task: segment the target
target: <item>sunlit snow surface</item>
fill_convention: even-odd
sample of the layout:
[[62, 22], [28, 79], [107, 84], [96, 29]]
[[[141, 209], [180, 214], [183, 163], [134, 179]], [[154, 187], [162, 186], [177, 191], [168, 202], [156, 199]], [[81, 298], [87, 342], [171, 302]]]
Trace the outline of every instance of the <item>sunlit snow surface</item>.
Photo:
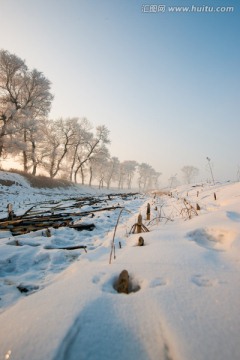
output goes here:
[[[51, 229], [52, 236], [48, 238], [43, 231], [13, 237], [10, 232], [0, 232], [0, 359], [31, 360], [115, 359], [210, 360], [238, 360], [240, 353], [239, 335], [240, 327], [240, 183], [196, 186], [183, 186], [173, 190], [172, 195], [132, 197], [125, 201], [117, 197], [112, 200], [95, 190], [87, 188], [76, 190], [34, 190], [16, 174], [16, 184], [10, 187], [1, 186], [1, 217], [5, 217], [7, 203], [11, 202], [18, 216], [35, 204], [38, 210], [46, 206], [71, 205], [71, 199], [67, 202], [62, 200], [89, 195], [106, 197], [104, 207], [118, 205], [126, 207], [131, 213], [123, 212], [115, 235], [116, 257], [109, 265], [109, 259], [114, 230], [120, 210], [96, 212], [94, 217], [86, 216], [81, 221], [95, 223], [96, 227], [93, 231], [78, 231], [67, 228]], [[139, 290], [128, 295], [118, 294], [113, 286], [122, 269], [128, 269], [132, 287]], [[139, 212], [143, 215], [144, 223], [151, 232], [142, 234], [145, 244], [142, 248], [137, 246], [139, 234], [129, 234]], [[195, 209], [197, 202], [201, 210], [197, 212], [193, 211], [190, 220], [184, 210], [183, 198]], [[87, 247], [87, 253], [82, 249], [70, 251], [49, 248], [83, 244]], [[151, 205], [151, 220], [146, 222], [146, 209], [148, 201]], [[86, 205], [81, 211], [91, 210], [91, 206]], [[13, 180], [12, 176], [1, 172], [1, 177], [8, 176]], [[15, 246], [17, 238], [21, 246]]]

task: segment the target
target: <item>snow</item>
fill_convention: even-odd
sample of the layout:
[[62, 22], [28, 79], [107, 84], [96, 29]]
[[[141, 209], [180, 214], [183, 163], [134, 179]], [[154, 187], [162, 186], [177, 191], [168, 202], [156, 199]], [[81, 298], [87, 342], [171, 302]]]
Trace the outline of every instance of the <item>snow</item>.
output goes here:
[[[50, 205], [46, 201], [55, 201], [61, 209], [62, 204], [71, 206], [73, 200], [63, 201], [74, 196], [99, 195], [110, 206], [119, 204], [131, 212], [123, 211], [115, 234], [116, 258], [109, 264], [110, 253], [114, 230], [121, 208], [111, 211], [97, 211], [94, 218], [84, 217], [83, 222], [94, 222], [96, 226], [93, 231], [78, 231], [68, 228], [51, 229], [52, 237], [46, 237], [43, 231], [13, 237], [10, 232], [0, 232], [0, 359], [23, 360], [27, 359], [38, 360], [113, 359], [214, 360], [238, 360], [240, 355], [239, 333], [240, 329], [240, 183], [231, 183], [195, 186], [185, 185], [172, 190], [172, 197], [165, 195], [157, 196], [153, 193], [136, 197], [129, 197], [124, 202], [120, 196], [110, 200], [102, 193], [87, 188], [62, 191], [33, 189], [18, 176], [16, 185], [8, 187], [2, 185], [2, 217], [6, 216], [6, 204], [10, 198], [14, 208], [19, 208], [19, 215], [36, 203], [39, 210]], [[118, 294], [113, 286], [123, 268], [128, 270], [133, 291], [129, 294]], [[140, 235], [144, 238], [144, 247], [137, 246], [139, 234], [129, 234], [132, 225], [136, 223], [139, 212], [143, 215], [144, 223], [150, 231]], [[183, 198], [194, 207], [198, 202], [200, 209], [197, 216], [193, 210], [190, 220], [184, 209]], [[87, 245], [87, 253], [82, 249], [70, 251], [57, 249], [63, 245]], [[145, 219], [147, 203], [151, 203], [151, 221]], [[18, 290], [22, 286], [29, 290], [25, 293]], [[21, 246], [16, 246], [16, 239]], [[93, 208], [87, 204], [86, 209]]]

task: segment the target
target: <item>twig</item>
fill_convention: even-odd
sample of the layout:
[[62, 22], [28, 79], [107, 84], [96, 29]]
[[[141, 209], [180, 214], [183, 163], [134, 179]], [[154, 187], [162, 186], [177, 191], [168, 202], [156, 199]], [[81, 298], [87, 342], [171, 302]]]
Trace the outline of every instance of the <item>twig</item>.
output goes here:
[[109, 264], [111, 264], [112, 257], [113, 251], [114, 253], [114, 259], [116, 258], [115, 253], [115, 242], [114, 244], [115, 238], [117, 227], [118, 226], [121, 215], [124, 210], [128, 212], [128, 213], [132, 213], [130, 211], [124, 208], [122, 208], [120, 212], [119, 213], [119, 214], [114, 230], [112, 242], [111, 247], [110, 257], [109, 260]]

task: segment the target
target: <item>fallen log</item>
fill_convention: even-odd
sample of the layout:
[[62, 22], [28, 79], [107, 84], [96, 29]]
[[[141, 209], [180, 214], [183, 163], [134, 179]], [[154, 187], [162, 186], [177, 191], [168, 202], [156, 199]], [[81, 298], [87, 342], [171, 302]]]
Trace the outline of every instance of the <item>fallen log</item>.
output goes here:
[[91, 231], [95, 228], [95, 224], [93, 223], [89, 224], [72, 224], [67, 226], [70, 228], [71, 228], [75, 229], [79, 231], [86, 230]]
[[77, 246], [71, 246], [61, 247], [57, 247], [45, 246], [44, 248], [47, 250], [69, 250], [84, 249], [85, 252], [87, 252], [87, 246], [79, 245], [75, 245]]
[[[92, 209], [88, 211], [79, 212], [70, 212], [51, 214], [47, 215], [51, 210], [32, 214], [30, 212], [33, 207], [29, 208], [23, 215], [17, 216], [11, 220], [5, 218], [0, 221], [0, 229], [5, 230], [10, 230], [13, 236], [20, 235], [28, 233], [32, 231], [42, 230], [50, 227], [57, 228], [61, 226], [68, 226], [75, 229], [79, 231], [84, 230], [88, 230], [90, 231], [94, 229], [95, 225], [91, 223], [92, 224], [73, 224], [74, 218], [79, 218], [90, 215], [93, 217], [95, 212], [108, 211], [124, 208], [118, 205], [117, 206], [113, 206], [95, 209]], [[42, 216], [36, 216], [39, 214]]]

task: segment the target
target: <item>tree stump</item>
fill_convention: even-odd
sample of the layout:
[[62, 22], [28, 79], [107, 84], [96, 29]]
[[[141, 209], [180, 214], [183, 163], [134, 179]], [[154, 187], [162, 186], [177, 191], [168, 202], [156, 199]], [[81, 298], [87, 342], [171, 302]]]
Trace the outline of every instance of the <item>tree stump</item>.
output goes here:
[[141, 233], [142, 231], [142, 215], [140, 214], [138, 215], [137, 228], [137, 233]]
[[199, 212], [200, 208], [199, 204], [196, 204], [196, 210], [198, 210]]
[[137, 234], [144, 232], [149, 232], [149, 231], [146, 226], [142, 223], [142, 215], [140, 214], [139, 213], [138, 218], [137, 224], [136, 222], [132, 227], [130, 231], [130, 233], [139, 233]]
[[45, 233], [46, 237], [51, 237], [51, 233], [50, 229], [47, 228]]
[[138, 246], [144, 246], [144, 241], [143, 237], [140, 236], [138, 240]]
[[8, 220], [11, 220], [9, 221], [13, 220], [14, 212], [13, 213], [13, 208], [11, 203], [10, 202], [7, 206], [8, 214]]
[[150, 205], [148, 202], [147, 206], [147, 210], [146, 214], [147, 216], [147, 220], [150, 220]]
[[116, 285], [116, 289], [118, 293], [123, 293], [128, 294], [129, 292], [129, 275], [127, 270], [123, 270], [120, 274]]

